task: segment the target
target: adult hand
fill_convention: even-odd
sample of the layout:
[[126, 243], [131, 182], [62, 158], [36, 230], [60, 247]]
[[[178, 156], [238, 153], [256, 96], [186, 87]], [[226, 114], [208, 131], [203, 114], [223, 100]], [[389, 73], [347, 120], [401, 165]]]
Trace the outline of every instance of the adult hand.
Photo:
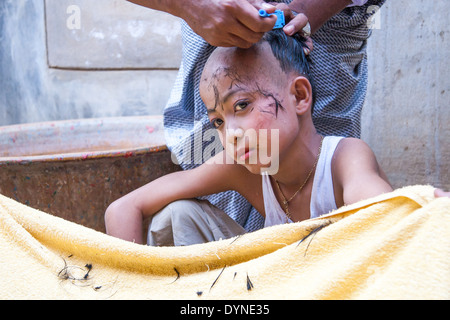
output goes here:
[[258, 13], [259, 9], [263, 9], [270, 13], [275, 12], [275, 6], [268, 4], [261, 0], [198, 0], [194, 1], [179, 1], [179, 7], [177, 11], [173, 13], [186, 21], [191, 28], [206, 41], [214, 46], [230, 47], [234, 46], [243, 48], [247, 48], [256, 43], [261, 39], [265, 32], [272, 30], [276, 22], [276, 17], [261, 18]]
[[305, 49], [305, 54], [308, 56], [313, 49], [313, 43], [312, 39], [309, 34], [308, 34], [303, 30], [308, 24], [308, 18], [305, 14], [301, 13], [295, 15], [293, 11], [289, 7], [287, 4], [281, 3], [271, 2], [272, 5], [276, 6], [276, 9], [284, 11], [285, 18], [287, 23], [283, 29], [285, 33], [289, 36], [291, 36], [297, 33], [306, 38], [306, 44], [310, 50]]

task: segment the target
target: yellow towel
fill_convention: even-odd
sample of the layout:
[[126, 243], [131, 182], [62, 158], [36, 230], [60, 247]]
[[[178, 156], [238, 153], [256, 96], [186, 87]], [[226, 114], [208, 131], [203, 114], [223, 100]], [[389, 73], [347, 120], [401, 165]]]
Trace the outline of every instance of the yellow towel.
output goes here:
[[271, 227], [236, 238], [187, 247], [155, 248], [126, 242], [30, 208], [0, 195], [0, 299], [273, 299], [450, 299], [450, 198], [434, 199], [432, 186], [412, 186], [340, 209], [326, 216], [298, 223]]

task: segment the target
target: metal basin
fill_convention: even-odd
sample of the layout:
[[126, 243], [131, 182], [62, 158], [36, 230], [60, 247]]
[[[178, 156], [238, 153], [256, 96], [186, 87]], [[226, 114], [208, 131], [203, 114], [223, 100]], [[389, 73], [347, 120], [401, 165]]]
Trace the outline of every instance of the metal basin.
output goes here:
[[171, 160], [170, 153], [165, 144], [162, 116], [146, 116], [142, 117], [129, 117], [73, 120], [17, 125], [0, 127], [0, 193], [32, 207], [102, 232], [104, 232], [104, 211], [110, 203], [125, 194], [163, 175], [180, 169]]

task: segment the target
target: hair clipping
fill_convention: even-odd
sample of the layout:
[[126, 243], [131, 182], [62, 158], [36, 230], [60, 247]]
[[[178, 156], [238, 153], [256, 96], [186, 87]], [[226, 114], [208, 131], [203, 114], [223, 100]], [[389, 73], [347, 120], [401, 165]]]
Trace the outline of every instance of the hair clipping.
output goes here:
[[285, 25], [285, 19], [284, 12], [280, 10], [277, 10], [273, 13], [267, 13], [266, 10], [262, 9], [259, 10], [259, 15], [262, 17], [268, 17], [272, 15], [276, 15], [277, 17], [277, 21], [274, 27], [273, 26], [273, 30], [283, 28]]

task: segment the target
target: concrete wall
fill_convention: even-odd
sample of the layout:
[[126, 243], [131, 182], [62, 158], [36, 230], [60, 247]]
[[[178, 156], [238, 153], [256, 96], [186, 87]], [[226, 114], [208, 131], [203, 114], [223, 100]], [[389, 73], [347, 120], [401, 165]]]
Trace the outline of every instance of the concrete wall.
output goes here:
[[[177, 19], [165, 14], [144, 9], [121, 0], [0, 0], [0, 37], [2, 44], [0, 55], [0, 125], [64, 119], [135, 115], [161, 114], [171, 90], [180, 60], [180, 31]], [[446, 15], [450, 10], [450, 1], [433, 2], [422, 0], [389, 0], [381, 11], [380, 19], [375, 21], [373, 35], [368, 45], [370, 74], [368, 95], [363, 116], [363, 138], [370, 144], [395, 187], [419, 183], [427, 183], [450, 190], [450, 111], [449, 107], [450, 73], [450, 34]]]
[[0, 38], [2, 42], [0, 54], [0, 125], [66, 119], [117, 116], [161, 114], [173, 85], [181, 57], [181, 31], [179, 21], [173, 17], [159, 12], [145, 10], [124, 0], [0, 0]]
[[403, 0], [387, 1], [381, 12], [381, 18], [378, 25], [380, 29], [375, 29], [369, 43], [369, 87], [363, 117], [363, 139], [369, 143], [374, 150], [381, 164], [396, 187], [414, 184], [430, 184], [450, 190], [450, 63], [450, 27], [448, 23], [449, 1]]

